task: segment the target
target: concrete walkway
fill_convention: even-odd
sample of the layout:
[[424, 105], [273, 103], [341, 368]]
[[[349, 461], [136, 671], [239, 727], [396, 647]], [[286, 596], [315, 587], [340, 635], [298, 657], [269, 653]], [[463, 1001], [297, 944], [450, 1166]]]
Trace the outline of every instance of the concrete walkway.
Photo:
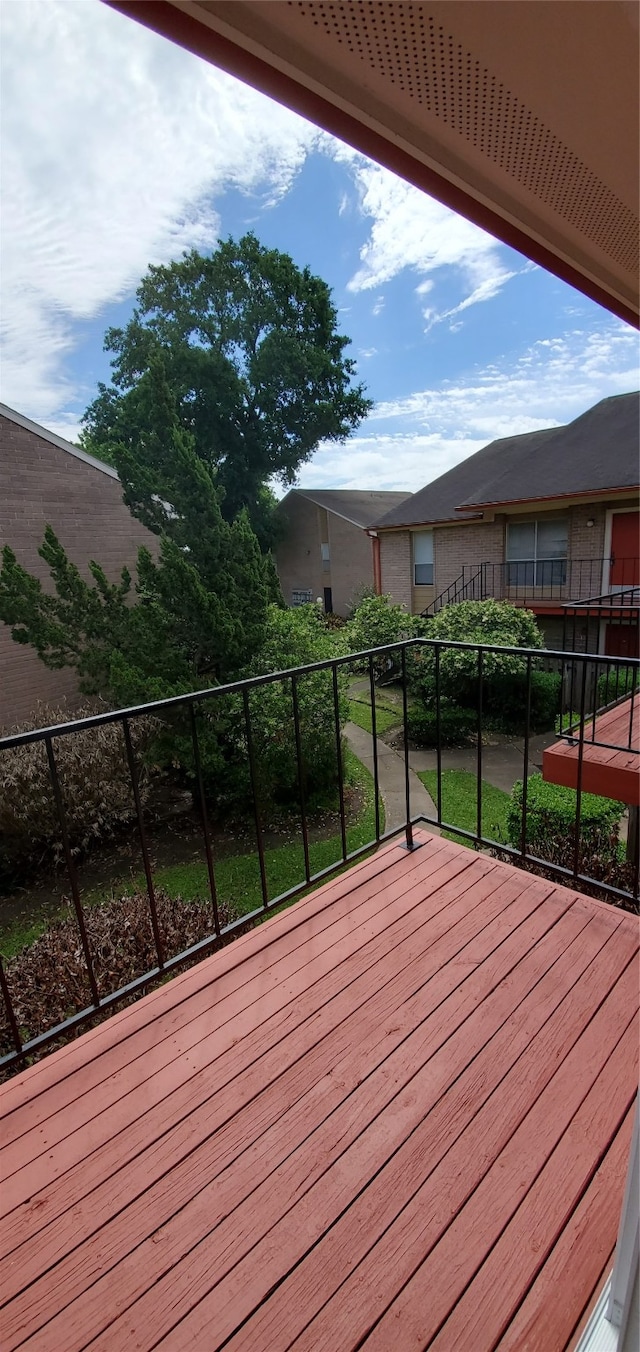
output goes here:
[[[379, 785], [385, 811], [385, 831], [394, 830], [403, 826], [406, 820], [405, 775], [404, 757], [377, 737], [378, 773]], [[371, 735], [352, 722], [347, 722], [344, 728], [344, 734], [351, 749], [372, 775], [374, 771], [373, 740]], [[437, 817], [435, 804], [412, 768], [410, 774], [410, 807], [412, 816], [423, 814], [427, 816]], [[428, 828], [437, 834], [437, 827]]]
[[[482, 778], [491, 785], [510, 794], [515, 782], [522, 779], [524, 767], [524, 739], [515, 739], [494, 745], [482, 745]], [[442, 749], [442, 770], [458, 769], [477, 774], [477, 750], [475, 746], [465, 748]], [[529, 740], [529, 756], [528, 773], [533, 774], [542, 768], [542, 756], [544, 749], [556, 741], [555, 733], [551, 732], [542, 735], [532, 736]], [[410, 764], [414, 771], [437, 770], [436, 752], [432, 749], [416, 748], [410, 751]]]

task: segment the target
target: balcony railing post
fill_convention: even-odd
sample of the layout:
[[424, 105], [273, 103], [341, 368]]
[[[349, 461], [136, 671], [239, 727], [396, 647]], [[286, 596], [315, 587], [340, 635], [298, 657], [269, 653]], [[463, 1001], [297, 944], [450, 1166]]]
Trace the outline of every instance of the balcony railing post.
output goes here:
[[372, 746], [374, 777], [375, 811], [375, 820], [376, 842], [380, 840], [380, 817], [379, 796], [380, 792], [379, 785], [379, 772], [377, 738], [376, 707], [376, 697], [373, 657], [369, 656], [369, 676], [372, 722]]
[[478, 686], [477, 709], [477, 824], [477, 838], [479, 843], [482, 837], [482, 728], [483, 706], [483, 649], [478, 646]]
[[254, 817], [254, 822], [258, 851], [261, 888], [264, 909], [268, 908], [269, 900], [266, 873], [262, 827], [260, 812], [255, 760], [248, 693], [245, 686], [242, 692], [245, 727]]
[[296, 754], [297, 773], [301, 813], [301, 825], [305, 874], [306, 882], [310, 881], [311, 874], [304, 784], [304, 772], [302, 752], [300, 724], [298, 694], [297, 679], [295, 673], [291, 675], [291, 686]]
[[529, 752], [531, 693], [532, 660], [530, 653], [527, 658], [526, 679], [525, 735], [524, 742], [523, 771], [522, 798], [521, 841], [521, 858], [525, 859], [527, 851], [527, 818], [528, 796]]
[[405, 797], [405, 830], [406, 848], [411, 851], [414, 849], [413, 829], [411, 820], [410, 789], [409, 745], [408, 734], [408, 710], [407, 687], [406, 648], [402, 648], [402, 678], [403, 700], [403, 729], [404, 751]]
[[94, 971], [92, 954], [87, 934], [75, 867], [71, 850], [66, 821], [66, 817], [56, 762], [54, 755], [51, 736], [46, 736], [45, 741], [47, 757], [57, 811], [61, 829], [64, 855], [71, 886], [73, 903], [87, 969], [89, 985], [94, 1006], [99, 1007], [100, 997]]
[[0, 988], [5, 1006], [7, 1019], [14, 1045], [15, 1051], [17, 1056], [22, 1057], [23, 1045], [10, 991], [5, 974], [2, 956], [0, 954]]
[[438, 826], [442, 825], [442, 754], [441, 731], [440, 690], [440, 645], [436, 644], [434, 657], [435, 667], [435, 689], [436, 711], [436, 759], [437, 781], [437, 816]]
[[332, 669], [332, 680], [334, 719], [336, 746], [336, 759], [338, 775], [338, 782], [342, 855], [343, 861], [347, 859], [347, 851], [346, 820], [344, 790], [344, 774], [342, 744], [342, 735], [340, 722], [339, 695], [337, 664], [333, 662]]
[[159, 924], [152, 868], [146, 839], [138, 781], [138, 776], [128, 719], [123, 716], [122, 723], [124, 739], [136, 814], [136, 818], [146, 880], [150, 911], [152, 929], [159, 970], [163, 969], [165, 962], [164, 948]]
[[576, 786], [576, 804], [573, 873], [574, 884], [576, 884], [580, 870], [582, 789], [584, 756], [587, 673], [587, 662], [585, 657], [582, 664], [579, 738]]
[[190, 721], [199, 804], [203, 832], [214, 927], [216, 935], [220, 937], [220, 926], [217, 893], [213, 857], [201, 764], [201, 761], [194, 706], [192, 700], [189, 704]]

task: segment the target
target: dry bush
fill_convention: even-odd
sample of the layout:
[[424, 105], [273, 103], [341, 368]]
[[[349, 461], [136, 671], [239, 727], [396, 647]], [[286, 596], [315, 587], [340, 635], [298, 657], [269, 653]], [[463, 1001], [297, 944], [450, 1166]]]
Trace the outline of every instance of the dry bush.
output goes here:
[[[135, 809], [122, 728], [116, 722], [53, 738], [53, 747], [64, 803], [67, 829], [73, 853], [83, 853], [92, 844], [112, 837], [116, 830], [135, 818]], [[45, 743], [35, 742], [0, 752], [0, 854], [4, 853], [8, 865], [52, 857], [57, 861], [63, 853], [62, 837], [49, 768]], [[142, 803], [146, 802], [149, 790], [149, 773], [139, 759], [149, 742], [155, 720], [145, 718], [131, 720], [130, 731], [139, 771], [139, 790]], [[52, 726], [68, 720], [68, 714], [58, 708], [40, 704], [32, 722], [11, 729], [12, 734]], [[77, 710], [74, 717], [81, 718], [103, 711], [103, 707], [92, 703]]]
[[[25, 1041], [53, 1027], [91, 1002], [86, 966], [75, 917], [72, 913], [68, 918], [53, 920], [44, 934], [6, 963], [5, 972], [22, 1037]], [[145, 892], [124, 897], [85, 910], [85, 921], [97, 984], [101, 997], [113, 992], [157, 966], [157, 957], [150, 922], [149, 900]], [[196, 902], [186, 902], [158, 892], [156, 898], [159, 926], [166, 954], [172, 956], [211, 936], [213, 929], [210, 907]], [[0, 996], [0, 1056], [14, 1049], [3, 1002]], [[227, 908], [219, 906], [220, 924], [227, 925], [233, 917]]]

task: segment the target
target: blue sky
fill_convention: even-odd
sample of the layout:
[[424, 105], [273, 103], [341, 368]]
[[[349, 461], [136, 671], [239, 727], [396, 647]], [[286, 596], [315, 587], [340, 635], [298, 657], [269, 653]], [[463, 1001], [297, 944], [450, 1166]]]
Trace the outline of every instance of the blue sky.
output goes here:
[[299, 474], [305, 486], [416, 489], [493, 438], [565, 422], [604, 396], [637, 387], [638, 347], [632, 330], [562, 283], [430, 199], [276, 104], [93, 0], [25, 0], [1, 6], [3, 195], [0, 399], [70, 439], [77, 437], [81, 414], [110, 368], [101, 343], [106, 326], [127, 322], [137, 284], [150, 262], [167, 262], [190, 246], [211, 250], [219, 237], [253, 230], [265, 244], [284, 249], [331, 284], [343, 331], [376, 407], [345, 447], [322, 447]]

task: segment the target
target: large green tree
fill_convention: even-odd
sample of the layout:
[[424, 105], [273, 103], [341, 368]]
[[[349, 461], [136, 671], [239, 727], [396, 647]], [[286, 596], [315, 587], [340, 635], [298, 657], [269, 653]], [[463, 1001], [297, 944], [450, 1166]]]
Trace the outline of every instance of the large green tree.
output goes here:
[[238, 240], [224, 240], [210, 256], [193, 251], [167, 266], [151, 266], [137, 293], [137, 305], [127, 326], [107, 330], [104, 346], [112, 355], [112, 383], [99, 386], [99, 395], [86, 411], [83, 446], [118, 467], [130, 507], [144, 519], [153, 513], [154, 475], [163, 473], [163, 465], [154, 463], [149, 443], [142, 463], [139, 448], [149, 422], [149, 373], [160, 360], [174, 399], [179, 427], [188, 434], [198, 459], [221, 491], [220, 507], [229, 522], [245, 507], [265, 549], [270, 541], [270, 478], [291, 485], [300, 467], [323, 441], [343, 442], [371, 408], [362, 385], [353, 383], [355, 363], [344, 354], [349, 340], [337, 330], [337, 314], [328, 285], [282, 252], [262, 246], [252, 233]]

